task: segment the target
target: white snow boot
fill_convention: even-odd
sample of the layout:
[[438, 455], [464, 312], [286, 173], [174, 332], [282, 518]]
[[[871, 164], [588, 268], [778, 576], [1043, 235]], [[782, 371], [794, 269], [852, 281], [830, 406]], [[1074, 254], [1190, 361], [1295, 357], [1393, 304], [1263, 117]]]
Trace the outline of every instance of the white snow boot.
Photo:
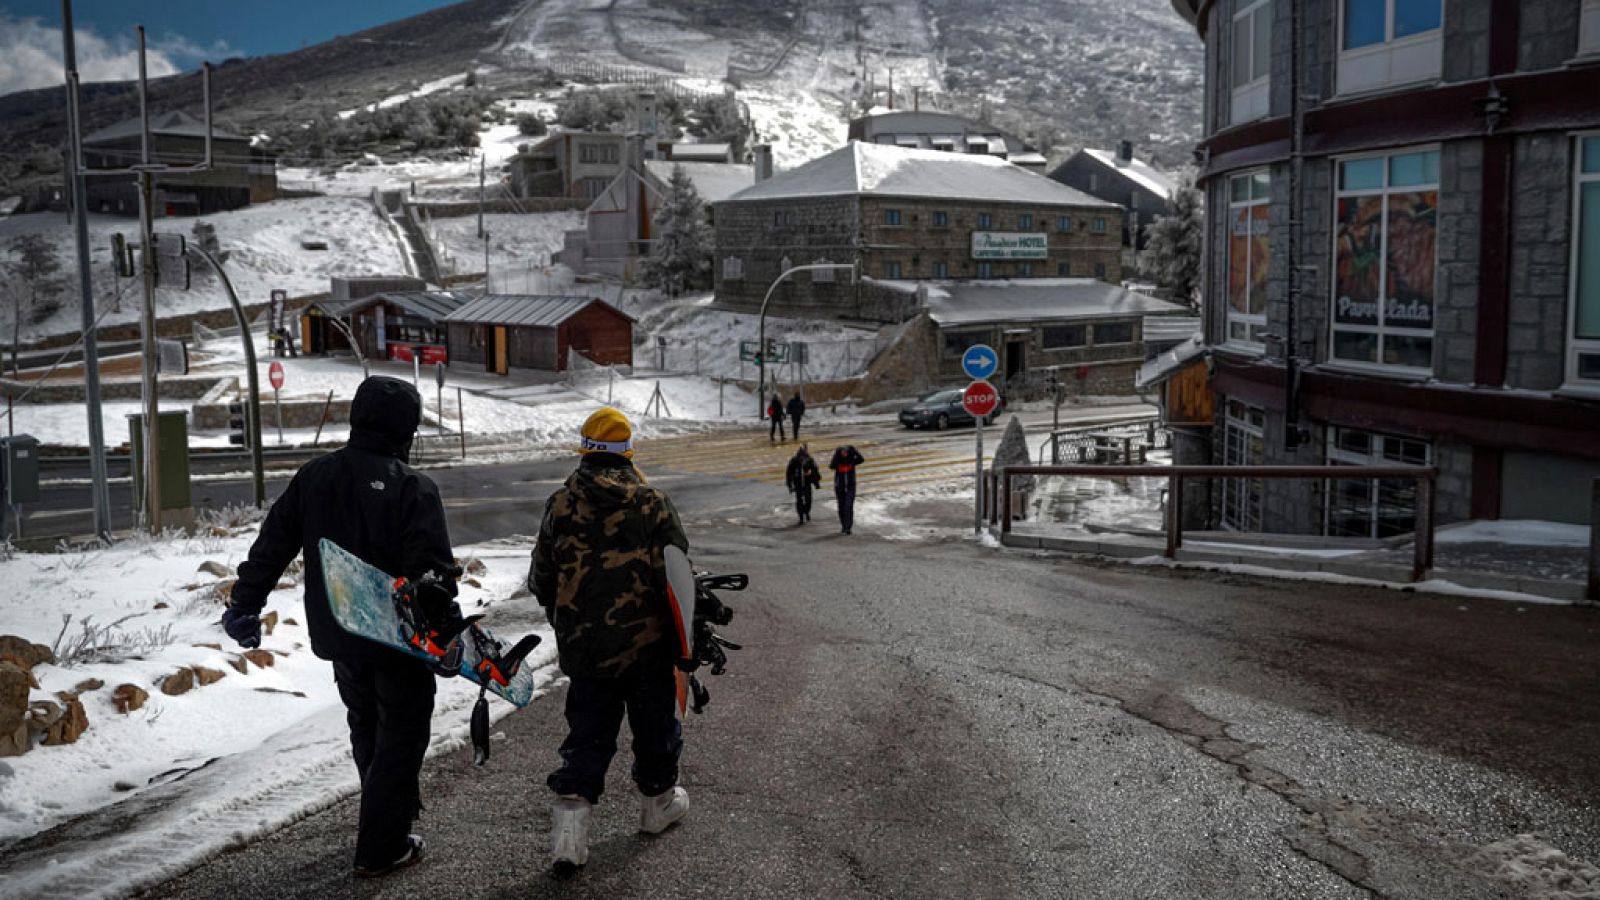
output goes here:
[[587, 800], [576, 795], [559, 795], [552, 811], [551, 842], [551, 874], [560, 879], [570, 878], [586, 864], [588, 832], [592, 804]]
[[641, 796], [641, 811], [639, 831], [651, 834], [659, 834], [684, 817], [690, 806], [687, 790], [680, 786], [674, 787], [656, 796]]

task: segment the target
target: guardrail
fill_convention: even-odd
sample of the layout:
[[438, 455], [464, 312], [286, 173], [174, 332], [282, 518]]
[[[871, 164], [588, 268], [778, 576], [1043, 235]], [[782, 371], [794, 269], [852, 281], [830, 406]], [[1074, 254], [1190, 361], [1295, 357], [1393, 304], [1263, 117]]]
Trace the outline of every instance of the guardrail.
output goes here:
[[[1409, 479], [1416, 482], [1416, 521], [1412, 580], [1421, 582], [1433, 566], [1435, 523], [1434, 483], [1438, 473], [1435, 468], [1408, 466], [1195, 466], [1071, 465], [1063, 466], [1014, 466], [986, 472], [984, 509], [991, 526], [998, 525], [1003, 536], [1011, 531], [1013, 519], [1011, 484], [1014, 477], [1056, 475], [1098, 477], [1135, 477], [1166, 478], [1168, 482], [1164, 528], [1167, 543], [1163, 555], [1174, 559], [1183, 539], [1183, 497], [1185, 480], [1211, 478], [1352, 480], [1356, 479]], [[1591, 591], [1595, 591], [1595, 567], [1600, 565], [1593, 545], [1591, 549]], [[1595, 488], [1595, 511], [1600, 514], [1600, 479]]]
[[1170, 432], [1158, 427], [1154, 417], [1145, 421], [1126, 424], [1115, 424], [1064, 429], [1051, 432], [1047, 440], [1041, 444], [1041, 465], [1046, 445], [1051, 465], [1079, 463], [1114, 463], [1133, 464], [1136, 455], [1138, 463], [1145, 464], [1148, 451], [1170, 446]]

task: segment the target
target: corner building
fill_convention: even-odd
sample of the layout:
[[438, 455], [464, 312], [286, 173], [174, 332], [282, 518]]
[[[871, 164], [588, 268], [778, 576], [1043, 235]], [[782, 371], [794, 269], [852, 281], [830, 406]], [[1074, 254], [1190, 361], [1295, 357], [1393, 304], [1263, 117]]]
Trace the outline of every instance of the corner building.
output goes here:
[[[1172, 0], [1205, 42], [1205, 137], [1196, 150], [1207, 202], [1204, 324], [1217, 417], [1212, 430], [1211, 457], [1222, 464], [1428, 464], [1439, 468], [1437, 520], [1532, 518], [1588, 523], [1592, 480], [1600, 475], [1600, 0]], [[1237, 480], [1222, 483], [1212, 501], [1219, 523], [1228, 528], [1381, 537], [1413, 530], [1414, 498], [1405, 484]]]

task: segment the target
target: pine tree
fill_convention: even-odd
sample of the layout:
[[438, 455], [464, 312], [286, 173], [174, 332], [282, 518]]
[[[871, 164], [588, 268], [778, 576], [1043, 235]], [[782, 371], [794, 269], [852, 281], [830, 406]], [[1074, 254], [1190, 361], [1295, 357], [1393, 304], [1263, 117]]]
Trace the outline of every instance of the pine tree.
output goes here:
[[1201, 195], [1194, 187], [1192, 179], [1186, 177], [1175, 187], [1171, 203], [1171, 215], [1157, 217], [1149, 227], [1147, 245], [1140, 255], [1139, 263], [1142, 274], [1171, 292], [1175, 299], [1191, 306], [1196, 306], [1202, 268], [1204, 221]]
[[664, 201], [654, 220], [655, 236], [651, 254], [642, 261], [641, 274], [644, 283], [674, 296], [704, 285], [711, 270], [712, 258], [712, 234], [706, 219], [705, 205], [689, 177], [681, 166], [674, 166]]

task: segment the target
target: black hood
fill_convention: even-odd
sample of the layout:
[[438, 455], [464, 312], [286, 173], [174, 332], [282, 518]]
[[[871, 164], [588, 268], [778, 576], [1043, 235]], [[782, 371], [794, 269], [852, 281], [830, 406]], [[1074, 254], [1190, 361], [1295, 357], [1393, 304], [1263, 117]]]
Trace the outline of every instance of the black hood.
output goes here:
[[351, 427], [350, 446], [390, 455], [408, 461], [410, 447], [420, 421], [422, 404], [419, 392], [409, 383], [391, 377], [373, 376], [361, 382], [351, 406]]

